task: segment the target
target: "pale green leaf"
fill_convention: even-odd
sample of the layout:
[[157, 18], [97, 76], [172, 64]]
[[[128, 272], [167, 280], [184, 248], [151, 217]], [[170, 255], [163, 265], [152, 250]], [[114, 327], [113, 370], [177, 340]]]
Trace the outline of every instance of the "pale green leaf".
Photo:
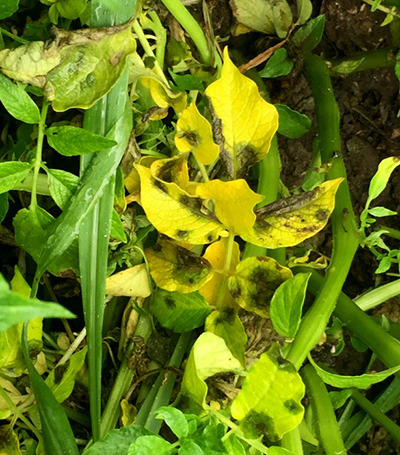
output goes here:
[[151, 293], [147, 269], [145, 264], [139, 264], [114, 274], [106, 279], [106, 294], [114, 296], [122, 296], [139, 297], [144, 298], [148, 297]]
[[282, 335], [288, 338], [294, 338], [300, 325], [303, 304], [305, 298], [308, 281], [311, 275], [306, 273], [300, 273], [282, 283], [275, 292], [271, 300], [270, 309], [270, 314], [275, 330]]
[[181, 333], [190, 331], [203, 325], [206, 318], [210, 312], [210, 308], [203, 296], [196, 292], [184, 294], [176, 292], [169, 292], [159, 288], [153, 294], [153, 298], [150, 305], [150, 311], [157, 319], [162, 326], [177, 333]]
[[73, 390], [75, 383], [76, 376], [83, 367], [86, 355], [87, 347], [73, 354], [70, 358], [67, 363], [55, 367], [49, 374], [45, 382], [52, 392], [57, 401], [61, 403], [69, 397]]
[[13, 430], [9, 424], [0, 426], [0, 454], [5, 455], [22, 455], [22, 452], [20, 450], [19, 438], [17, 434]]
[[125, 232], [123, 223], [120, 216], [114, 208], [112, 212], [111, 228], [110, 237], [124, 243], [128, 240], [127, 239]]
[[25, 322], [31, 319], [39, 317], [70, 318], [75, 317], [70, 311], [57, 304], [48, 302], [44, 302], [34, 299], [29, 299], [21, 296], [9, 290], [9, 286], [3, 277], [0, 274], [0, 332], [3, 332], [13, 325], [20, 322]]
[[271, 446], [268, 451], [268, 455], [296, 455], [295, 453], [282, 447], [276, 446]]
[[368, 207], [370, 202], [381, 194], [386, 187], [390, 177], [392, 173], [400, 164], [400, 158], [396, 156], [392, 156], [385, 159], [381, 161], [378, 167], [377, 171], [370, 182], [368, 198], [366, 205]]
[[231, 372], [242, 373], [243, 371], [239, 361], [232, 355], [223, 339], [209, 332], [204, 332], [198, 338], [193, 346], [188, 359], [182, 381], [181, 389], [182, 393], [190, 398], [197, 407], [206, 407], [206, 397], [208, 388], [204, 380], [218, 373], [227, 372]]
[[130, 445], [128, 450], [127, 455], [155, 455], [153, 454], [162, 455], [169, 455], [171, 451], [171, 444], [164, 439], [159, 436], [148, 435], [150, 436], [142, 436], [138, 437], [136, 441]]
[[246, 455], [246, 452], [242, 444], [238, 438], [232, 433], [231, 434], [229, 438], [224, 440], [223, 443], [228, 455]]
[[54, 148], [59, 153], [65, 156], [72, 156], [88, 154], [112, 147], [116, 145], [115, 141], [91, 132], [85, 129], [72, 126], [56, 126], [46, 129], [45, 133], [50, 146]]
[[309, 360], [316, 370], [317, 373], [325, 383], [338, 388], [354, 388], [365, 389], [372, 385], [383, 381], [400, 370], [400, 365], [388, 369], [381, 372], [370, 374], [364, 374], [356, 376], [352, 376], [340, 375], [326, 371], [317, 365], [309, 355]]
[[310, 17], [311, 16], [313, 7], [312, 6], [311, 0], [297, 0], [297, 11], [298, 15], [297, 24], [301, 25], [307, 21]]
[[14, 83], [0, 72], [0, 100], [8, 112], [17, 119], [25, 123], [32, 124], [37, 124], [40, 120], [40, 113], [38, 107], [23, 88], [22, 85]]
[[11, 16], [18, 10], [19, 4], [19, 0], [2, 0], [0, 4], [0, 20], [4, 19]]
[[171, 430], [179, 439], [188, 436], [189, 430], [188, 423], [184, 415], [180, 410], [170, 406], [163, 406], [156, 411], [156, 418], [164, 420]]
[[245, 379], [241, 390], [232, 403], [231, 413], [234, 418], [240, 421], [241, 428], [249, 437], [258, 438], [261, 430], [271, 440], [278, 440], [286, 433], [297, 427], [303, 419], [304, 409], [301, 402], [305, 392], [305, 387], [299, 375], [292, 364], [284, 360], [281, 356], [278, 348], [275, 346], [267, 353], [262, 354], [260, 358], [250, 369]]
[[79, 177], [75, 176], [75, 175], [65, 171], [56, 169], [46, 169], [48, 177], [49, 190], [51, 195], [57, 206], [63, 209], [67, 204], [69, 200], [73, 194], [79, 182]]
[[397, 212], [391, 210], [384, 207], [377, 206], [379, 207], [370, 208], [368, 211], [369, 214], [376, 217], [383, 217], [397, 215]]
[[15, 161], [6, 162], [0, 163], [0, 193], [4, 193], [14, 188], [17, 184], [21, 182], [26, 178], [30, 171], [32, 167], [29, 163]]

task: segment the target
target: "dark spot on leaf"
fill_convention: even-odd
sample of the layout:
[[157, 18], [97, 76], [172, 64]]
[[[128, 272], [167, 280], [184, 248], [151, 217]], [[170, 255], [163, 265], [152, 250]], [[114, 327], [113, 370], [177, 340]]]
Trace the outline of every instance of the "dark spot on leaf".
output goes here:
[[176, 233], [177, 237], [181, 238], [185, 237], [188, 233], [188, 231], [186, 230], [178, 230]]
[[164, 300], [165, 303], [167, 307], [171, 308], [172, 309], [176, 308], [176, 305], [173, 299], [169, 297], [166, 297]]
[[159, 253], [157, 252], [161, 252], [162, 248], [163, 247], [159, 244], [155, 244], [152, 248], [154, 252]]
[[192, 284], [194, 283], [194, 278], [193, 277], [189, 277], [188, 280], [189, 283]]
[[68, 364], [64, 364], [56, 367], [54, 371], [54, 381], [55, 385], [59, 384], [61, 381], [63, 377], [65, 372], [68, 368]]
[[314, 197], [316, 189], [312, 191], [308, 192], [297, 195], [292, 196], [288, 198], [281, 199], [257, 210], [256, 213], [257, 221], [259, 217], [262, 218], [273, 216], [282, 216], [286, 214], [289, 214], [294, 211], [300, 209], [311, 202]]
[[212, 235], [208, 235], [207, 238], [207, 239], [210, 243], [213, 239], [213, 236]]
[[246, 437], [253, 438], [257, 438], [263, 434], [267, 435], [271, 441], [277, 440], [275, 433], [274, 423], [272, 418], [266, 414], [259, 413], [255, 411], [250, 411], [246, 416], [242, 423], [242, 427]]
[[318, 227], [314, 225], [305, 226], [301, 228], [298, 228], [297, 231], [303, 233], [313, 233], [318, 231]]
[[315, 216], [318, 221], [325, 221], [327, 219], [329, 215], [329, 211], [324, 209], [320, 209], [316, 212]]
[[235, 309], [231, 307], [225, 307], [224, 309], [223, 307], [222, 313], [221, 315], [224, 320], [231, 325], [233, 325], [235, 320]]
[[202, 200], [199, 198], [195, 197], [191, 197], [187, 195], [182, 195], [180, 198], [180, 202], [187, 207], [193, 210], [198, 212], [201, 210], [202, 206]]
[[287, 399], [284, 403], [285, 408], [293, 414], [297, 414], [301, 413], [303, 409], [301, 405], [294, 400], [292, 399], [288, 400]]
[[230, 289], [230, 292], [233, 298], [237, 298], [241, 296], [241, 289], [238, 287], [234, 287], [236, 288]]
[[200, 141], [199, 140], [197, 133], [194, 131], [182, 131], [178, 133], [178, 137], [186, 139], [187, 142], [193, 147], [194, 147], [198, 146]]
[[154, 180], [154, 185], [163, 192], [166, 193], [168, 193], [167, 188], [165, 184], [159, 180]]
[[122, 52], [124, 51], [120, 51], [119, 53], [111, 55], [109, 59], [111, 65], [114, 67], [118, 65], [124, 53]]

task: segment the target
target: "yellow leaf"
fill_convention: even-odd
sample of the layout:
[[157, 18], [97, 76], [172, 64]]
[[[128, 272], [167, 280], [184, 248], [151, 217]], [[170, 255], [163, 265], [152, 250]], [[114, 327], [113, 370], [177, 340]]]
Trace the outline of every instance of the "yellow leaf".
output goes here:
[[281, 283], [293, 276], [291, 270], [282, 266], [272, 258], [259, 256], [260, 257], [250, 257], [243, 260], [237, 266], [235, 275], [231, 276], [228, 280], [228, 287], [237, 304], [246, 310], [251, 311], [264, 317], [269, 317], [269, 304], [274, 292]]
[[172, 106], [176, 113], [180, 113], [186, 108], [187, 102], [187, 96], [185, 92], [176, 92], [172, 91], [161, 81], [155, 77], [146, 76], [141, 78], [141, 82], [144, 86], [148, 88], [154, 101], [158, 106], [162, 108], [166, 108]]
[[[220, 287], [223, 276], [221, 272], [224, 266], [228, 241], [228, 238], [223, 238], [216, 242], [215, 242], [208, 246], [203, 256], [210, 264], [214, 270], [212, 270], [212, 278], [203, 285], [199, 290], [200, 294], [205, 298], [210, 305], [216, 305], [218, 296], [221, 291]], [[240, 251], [238, 243], [234, 241], [230, 270], [233, 272], [239, 262], [240, 255]], [[234, 301], [230, 293], [226, 291], [224, 302], [224, 305], [234, 306]]]
[[127, 400], [125, 399], [126, 398], [122, 399], [120, 404], [122, 413], [121, 420], [121, 422], [123, 426], [127, 426], [133, 424], [135, 420], [137, 415], [137, 411], [136, 407]]
[[144, 250], [150, 267], [150, 273], [157, 286], [171, 292], [176, 291], [182, 293], [187, 293], [196, 291], [206, 282], [211, 278], [211, 267], [207, 260], [167, 240], [160, 239], [157, 244], [152, 247]]
[[[18, 406], [27, 401], [30, 397], [30, 395], [22, 395], [16, 387], [10, 381], [5, 379], [0, 376], [0, 386], [4, 389], [8, 396], [16, 406]], [[7, 419], [12, 413], [12, 412], [6, 400], [0, 395], [0, 419]]]
[[0, 455], [21, 455], [19, 439], [16, 433], [12, 430], [12, 426], [8, 425], [4, 425], [0, 427]]
[[293, 246], [314, 235], [324, 228], [334, 208], [336, 191], [343, 179], [339, 178], [325, 182], [312, 191], [277, 201], [262, 208], [256, 211], [256, 221], [254, 225], [246, 231], [241, 233], [241, 237], [246, 241], [256, 245], [274, 249], [275, 248]]
[[215, 213], [217, 217], [223, 224], [227, 228], [234, 234], [239, 234], [243, 231], [252, 227], [256, 219], [253, 209], [255, 205], [263, 199], [263, 196], [257, 194], [250, 189], [246, 181], [242, 179], [232, 181], [224, 182], [220, 180], [212, 180], [202, 184], [198, 184], [196, 188], [196, 194], [204, 198], [212, 199], [215, 203]]
[[149, 220], [159, 232], [163, 233], [172, 238], [181, 241], [185, 241], [194, 244], [201, 244], [210, 243], [215, 240], [221, 235], [226, 236], [227, 234], [223, 227], [203, 205], [202, 199], [197, 197], [193, 197], [173, 183], [163, 182], [162, 180], [155, 178], [151, 175], [151, 170], [138, 164], [136, 167], [139, 173], [141, 181], [141, 204]]
[[107, 278], [106, 283], [106, 294], [114, 296], [121, 296], [140, 297], [144, 298], [148, 297], [151, 293], [147, 271], [145, 264], [140, 264], [117, 273]]
[[278, 127], [278, 114], [276, 108], [261, 97], [256, 84], [251, 80], [240, 73], [230, 59], [227, 48], [224, 48], [224, 64], [222, 70], [221, 78], [209, 85], [205, 92], [210, 100], [215, 118], [213, 123], [215, 140], [221, 147], [220, 157], [224, 161], [229, 175], [234, 179], [246, 175], [249, 167], [263, 158], [268, 152], [272, 138]]
[[213, 141], [212, 130], [210, 123], [199, 112], [194, 102], [192, 102], [182, 113], [177, 122], [177, 131], [175, 137], [175, 145], [181, 153], [192, 152], [200, 163], [207, 165], [211, 164], [218, 157], [219, 151], [218, 145]]
[[161, 180], [165, 182], [172, 183], [176, 183], [180, 188], [185, 189], [189, 181], [188, 168], [186, 158], [182, 155], [178, 155], [172, 158], [164, 159], [160, 159], [153, 162], [150, 167], [152, 176]]

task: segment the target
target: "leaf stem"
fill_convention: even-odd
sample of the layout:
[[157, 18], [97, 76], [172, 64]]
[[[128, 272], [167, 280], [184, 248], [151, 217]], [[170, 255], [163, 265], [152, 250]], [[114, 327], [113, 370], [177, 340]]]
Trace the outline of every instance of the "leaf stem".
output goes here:
[[11, 38], [16, 42], [23, 44], [26, 44], [30, 42], [26, 40], [13, 34], [13, 33], [8, 31], [5, 29], [1, 27], [0, 28], [0, 33], [5, 35]]
[[223, 307], [228, 285], [228, 272], [230, 271], [232, 256], [233, 252], [234, 240], [235, 235], [230, 232], [227, 241], [227, 245], [225, 259], [223, 269], [224, 274], [223, 275], [221, 282], [217, 300], [216, 303], [216, 309], [220, 311]]
[[178, 0], [162, 0], [162, 2], [180, 24], [191, 37], [198, 50], [202, 61], [206, 66], [211, 66], [212, 62], [212, 56], [207, 39], [202, 29], [198, 23], [193, 17], [182, 3]]
[[34, 213], [37, 208], [37, 193], [38, 179], [39, 173], [42, 163], [42, 153], [43, 149], [44, 133], [46, 124], [46, 120], [49, 104], [48, 100], [43, 100], [42, 108], [41, 110], [40, 121], [38, 127], [38, 134], [35, 159], [33, 171], [31, 201], [30, 208]]
[[372, 290], [369, 292], [354, 299], [354, 301], [363, 311], [367, 311], [374, 308], [382, 303], [383, 303], [391, 298], [398, 296], [400, 293], [400, 279], [389, 283], [388, 283]]
[[336, 418], [328, 392], [323, 382], [319, 377], [311, 365], [306, 365], [302, 371], [302, 376], [306, 386], [309, 395], [311, 399], [311, 403], [316, 415], [316, 422], [318, 426], [318, 432], [320, 436], [320, 440], [325, 451], [325, 455], [343, 455], [347, 453]]

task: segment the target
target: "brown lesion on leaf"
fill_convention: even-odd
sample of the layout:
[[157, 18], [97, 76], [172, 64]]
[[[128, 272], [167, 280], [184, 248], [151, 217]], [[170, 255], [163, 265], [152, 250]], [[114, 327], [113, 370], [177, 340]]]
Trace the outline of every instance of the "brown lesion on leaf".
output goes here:
[[289, 214], [294, 211], [302, 208], [313, 200], [315, 196], [316, 190], [311, 191], [297, 195], [294, 195], [288, 198], [281, 199], [255, 211], [258, 223], [261, 218], [263, 218], [283, 216]]
[[68, 364], [65, 364], [56, 366], [54, 372], [54, 384], [56, 385], [60, 383], [63, 378], [64, 374], [68, 368]]
[[187, 237], [188, 231], [186, 230], [177, 230], [176, 232], [176, 236], [183, 239], [186, 235]]
[[329, 216], [329, 211], [325, 209], [319, 209], [315, 214], [316, 220], [322, 222], [327, 220]]
[[303, 412], [303, 408], [300, 403], [299, 403], [292, 399], [288, 399], [290, 400], [287, 400], [283, 403], [285, 408], [291, 413], [296, 415]]
[[209, 270], [211, 267], [210, 263], [204, 258], [193, 253], [189, 251], [182, 247], [178, 246], [176, 250], [177, 252], [177, 269], [182, 269], [190, 273], [194, 273], [199, 274], [205, 269]]
[[236, 285], [235, 287], [230, 288], [230, 292], [233, 298], [235, 299], [240, 297], [242, 293], [242, 292], [240, 287]]
[[195, 131], [185, 130], [187, 131], [179, 131], [177, 134], [179, 138], [183, 138], [188, 142], [190, 146], [195, 147], [197, 147], [200, 143], [200, 141], [197, 132]]
[[110, 56], [109, 60], [111, 65], [114, 67], [118, 65], [120, 62], [121, 58], [124, 54], [124, 52], [122, 51], [119, 52]]
[[259, 161], [256, 149], [250, 144], [246, 144], [242, 149], [239, 145], [240, 150], [237, 153], [237, 160], [239, 164], [239, 169], [237, 169], [237, 178], [246, 178], [248, 175], [250, 167]]
[[153, 182], [154, 186], [164, 193], [167, 193], [168, 195], [168, 190], [166, 185], [161, 181], [157, 179], [154, 179]]
[[183, 155], [180, 155], [178, 159], [170, 160], [166, 160], [161, 167], [157, 169], [157, 177], [165, 182], [171, 183], [175, 181], [177, 173], [181, 171], [184, 161]]
[[179, 202], [189, 208], [189, 209], [193, 210], [197, 212], [201, 212], [202, 208], [202, 199], [197, 197], [193, 197], [184, 194], [180, 196], [180, 198]]
[[170, 297], [165, 297], [164, 300], [165, 303], [168, 308], [172, 309], [176, 308], [176, 305], [174, 299]]

